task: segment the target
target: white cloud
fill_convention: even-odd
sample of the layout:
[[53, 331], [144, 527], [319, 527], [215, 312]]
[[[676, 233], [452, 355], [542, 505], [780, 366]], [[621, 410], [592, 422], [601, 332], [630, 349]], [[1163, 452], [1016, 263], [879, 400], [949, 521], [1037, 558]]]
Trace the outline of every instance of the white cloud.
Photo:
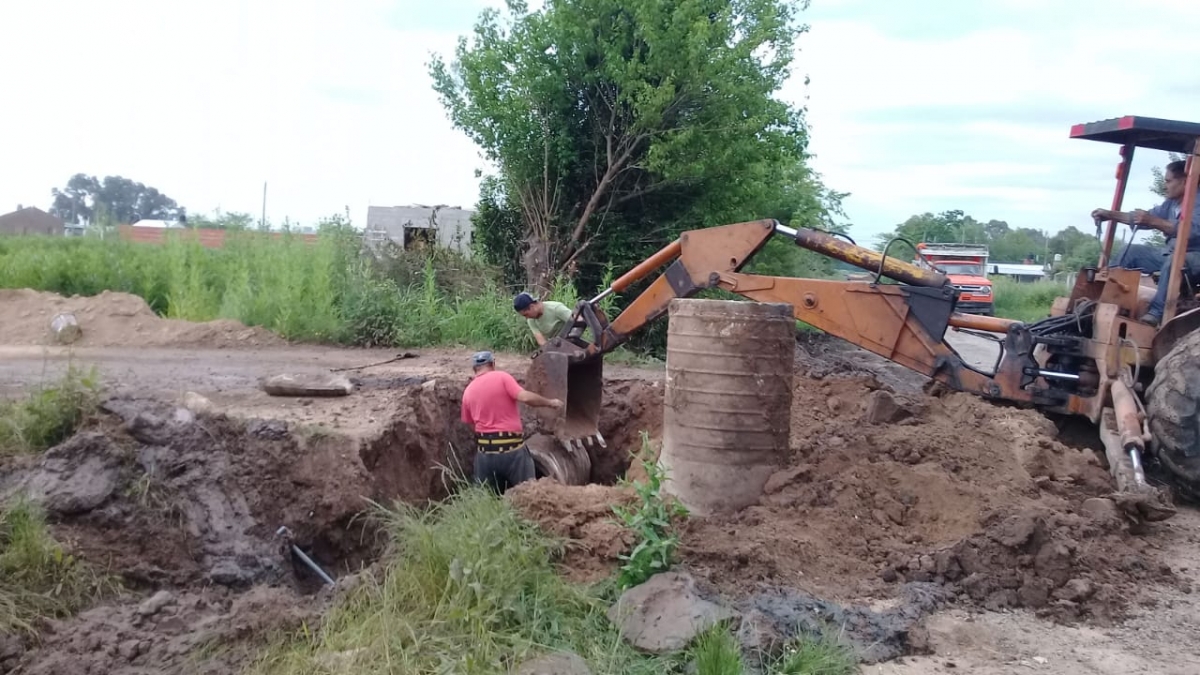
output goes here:
[[[843, 2], [835, 20], [822, 21], [819, 1], [809, 17], [813, 29], [803, 40], [797, 69], [811, 76], [809, 109], [817, 167], [835, 188], [853, 192], [846, 206], [860, 234], [881, 232], [914, 213], [959, 208], [981, 218], [1007, 219], [1013, 225], [1057, 230], [1070, 224], [1087, 227], [1090, 208], [1109, 204], [1117, 147], [1068, 139], [1071, 124], [1130, 114], [1183, 119], [1196, 118], [1200, 93], [1185, 88], [1192, 81], [1200, 45], [1164, 38], [1163, 25], [1200, 25], [1200, 6], [1163, 0], [1138, 5], [1103, 2], [1084, 11], [1076, 2], [1009, 0], [986, 10], [1003, 14], [937, 25], [938, 10], [933, 2], [904, 5], [904, 10], [931, 17], [925, 35], [894, 35], [890, 18], [865, 7], [849, 20]], [[1164, 153], [1144, 152], [1137, 156], [1128, 199], [1145, 206], [1155, 199], [1147, 190], [1151, 167], [1165, 163]], [[1030, 186], [1043, 177], [1048, 188]]]
[[[389, 27], [387, 11], [398, 5], [375, 0], [346, 3], [220, 0], [184, 4], [126, 0], [122, 2], [52, 2], [0, 9], [0, 59], [21, 66], [0, 71], [0, 91], [20, 93], [21, 106], [7, 105], [0, 137], [6, 160], [0, 169], [0, 211], [20, 203], [48, 205], [50, 188], [62, 185], [75, 172], [122, 175], [157, 187], [196, 212], [218, 207], [259, 213], [263, 181], [268, 181], [268, 217], [311, 221], [349, 206], [361, 218], [368, 203], [473, 203], [477, 190], [474, 169], [484, 166], [472, 144], [449, 124], [429, 82], [426, 65], [430, 51], [451, 52], [458, 34], [468, 31], [482, 2], [457, 3], [459, 28], [441, 31]], [[403, 3], [395, 19], [406, 24]]]
[[[426, 65], [431, 50], [448, 54], [484, 5], [499, 6], [502, 0], [318, 2], [314, 0], [211, 0], [205, 3], [167, 3], [144, 0], [45, 0], [40, 3], [7, 3], [0, 11], [0, 90], [6, 94], [0, 120], [0, 212], [21, 204], [49, 205], [49, 191], [74, 173], [119, 174], [157, 187], [195, 211], [221, 208], [259, 213], [263, 180], [268, 182], [268, 217], [309, 222], [348, 206], [360, 222], [368, 203], [472, 203], [478, 194], [474, 170], [487, 166], [465, 135], [452, 128], [430, 85]], [[1006, 0], [979, 6], [928, 0], [888, 7], [871, 0], [817, 0], [804, 18], [812, 30], [801, 38], [796, 77], [785, 95], [809, 106], [817, 165], [833, 188], [853, 192], [847, 204], [859, 236], [886, 229], [915, 212], [961, 208], [979, 217], [1050, 229], [1087, 222], [1086, 211], [1109, 200], [1116, 148], [1066, 139], [1071, 123], [1128, 114], [1189, 118], [1200, 105], [1193, 69], [1200, 46], [1173, 38], [1164, 26], [1200, 25], [1200, 4], [1166, 0], [1137, 4], [1098, 0], [1083, 11], [1075, 0]], [[1140, 156], [1130, 198], [1148, 204], [1149, 167], [1163, 162], [1159, 152]]]

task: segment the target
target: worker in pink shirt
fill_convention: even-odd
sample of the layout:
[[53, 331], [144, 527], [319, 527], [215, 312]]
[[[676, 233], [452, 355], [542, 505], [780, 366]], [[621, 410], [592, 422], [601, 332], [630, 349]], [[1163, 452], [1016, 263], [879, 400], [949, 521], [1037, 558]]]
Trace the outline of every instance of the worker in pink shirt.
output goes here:
[[536, 476], [533, 458], [524, 441], [523, 428], [517, 402], [536, 407], [562, 408], [563, 404], [559, 399], [548, 399], [522, 388], [509, 373], [496, 369], [494, 357], [490, 351], [481, 351], [474, 355], [472, 361], [475, 375], [462, 394], [461, 421], [472, 426], [475, 432], [477, 453], [474, 460], [474, 475], [477, 482], [488, 484], [499, 493]]

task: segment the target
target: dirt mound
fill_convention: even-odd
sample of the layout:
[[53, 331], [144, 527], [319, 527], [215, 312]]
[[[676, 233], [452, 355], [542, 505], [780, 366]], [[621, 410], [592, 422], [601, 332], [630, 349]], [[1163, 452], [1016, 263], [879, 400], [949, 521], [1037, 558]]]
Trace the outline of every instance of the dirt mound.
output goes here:
[[1081, 514], [1026, 508], [995, 512], [986, 519], [984, 531], [944, 548], [901, 561], [901, 556], [892, 556], [896, 566], [885, 568], [883, 575], [887, 579], [905, 578], [918, 581], [955, 582], [966, 596], [990, 610], [1021, 606], [1058, 619], [1089, 617], [1105, 622], [1122, 617], [1132, 604], [1135, 579], [1142, 583], [1175, 582], [1173, 571], [1146, 553], [1143, 541], [1123, 535], [1122, 524], [1115, 512]]
[[563, 567], [568, 578], [584, 583], [598, 581], [612, 572], [620, 554], [629, 550], [633, 543], [633, 534], [618, 522], [611, 506], [631, 504], [635, 498], [632, 491], [613, 486], [594, 485], [580, 486], [566, 486], [551, 479], [546, 478], [518, 485], [505, 495], [520, 514], [536, 523], [544, 531], [570, 540], [564, 556]]
[[[796, 376], [792, 414], [792, 456], [788, 466], [772, 476], [761, 502], [734, 515], [690, 519], [682, 531], [681, 558], [691, 571], [728, 594], [749, 595], [769, 586], [798, 588], [833, 601], [894, 597], [905, 582], [941, 583], [963, 598], [991, 607], [1029, 606], [1061, 617], [1111, 618], [1119, 615], [1138, 583], [1173, 580], [1141, 538], [1133, 536], [1115, 511], [1104, 519], [1086, 515], [1083, 502], [1111, 491], [1109, 476], [1094, 452], [1068, 447], [1055, 439], [1055, 425], [1036, 412], [994, 406], [966, 394], [950, 394], [940, 397], [898, 394], [874, 378], [818, 379]], [[525, 515], [553, 531], [583, 540], [566, 564], [585, 572], [616, 564], [613, 531], [589, 527], [612, 512], [595, 502], [600, 493], [576, 497], [572, 488], [542, 486], [514, 500]], [[1025, 539], [997, 535], [1013, 517], [1032, 524]], [[629, 420], [628, 427], [649, 426], [644, 420]], [[581, 560], [589, 550], [598, 560]], [[644, 395], [662, 396], [660, 388]]]
[[82, 331], [82, 337], [73, 345], [92, 347], [141, 345], [146, 346], [201, 346], [211, 348], [265, 346], [279, 346], [287, 343], [282, 338], [263, 328], [246, 326], [236, 321], [223, 319], [200, 323], [168, 319], [157, 316], [143, 299], [135, 295], [105, 291], [95, 296], [74, 296], [67, 298], [57, 294], [26, 289], [0, 289], [0, 344], [19, 345], [55, 345], [50, 332], [50, 323], [57, 314], [65, 312], [73, 313]]

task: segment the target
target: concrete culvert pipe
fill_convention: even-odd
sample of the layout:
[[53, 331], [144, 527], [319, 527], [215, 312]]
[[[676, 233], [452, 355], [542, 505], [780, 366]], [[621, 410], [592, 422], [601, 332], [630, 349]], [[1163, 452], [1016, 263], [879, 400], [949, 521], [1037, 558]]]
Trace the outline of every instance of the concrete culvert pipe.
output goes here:
[[768, 477], [788, 458], [795, 341], [795, 322], [791, 304], [685, 299], [672, 300], [669, 313], [663, 431], [660, 465], [668, 473], [664, 490], [675, 496], [696, 515], [739, 510], [758, 501]]

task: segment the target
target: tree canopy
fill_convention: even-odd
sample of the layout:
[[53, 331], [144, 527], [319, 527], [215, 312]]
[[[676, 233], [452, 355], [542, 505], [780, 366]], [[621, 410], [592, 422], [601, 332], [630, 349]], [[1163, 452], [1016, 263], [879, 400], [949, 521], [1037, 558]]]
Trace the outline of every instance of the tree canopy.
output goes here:
[[186, 211], [173, 200], [156, 189], [120, 176], [107, 176], [102, 179], [79, 173], [72, 176], [63, 189], [54, 188], [51, 192], [53, 200], [50, 212], [66, 222], [75, 223], [93, 223], [103, 216], [120, 224], [131, 224], [144, 219], [174, 220], [186, 216]]
[[[807, 4], [779, 0], [549, 0], [534, 13], [520, 0], [509, 0], [506, 11], [488, 10], [481, 14], [471, 39], [461, 38], [451, 63], [438, 56], [429, 63], [435, 87], [454, 125], [474, 140], [499, 170], [483, 182], [475, 238], [484, 255], [535, 290], [545, 292], [559, 273], [588, 284], [596, 282], [609, 261], [621, 271], [671, 240], [681, 230], [771, 216], [836, 229], [842, 195], [826, 189], [806, 164], [807, 133], [802, 110], [774, 97], [789, 75], [796, 40], [808, 27], [796, 24], [796, 12]], [[791, 266], [805, 258], [774, 249]]]

